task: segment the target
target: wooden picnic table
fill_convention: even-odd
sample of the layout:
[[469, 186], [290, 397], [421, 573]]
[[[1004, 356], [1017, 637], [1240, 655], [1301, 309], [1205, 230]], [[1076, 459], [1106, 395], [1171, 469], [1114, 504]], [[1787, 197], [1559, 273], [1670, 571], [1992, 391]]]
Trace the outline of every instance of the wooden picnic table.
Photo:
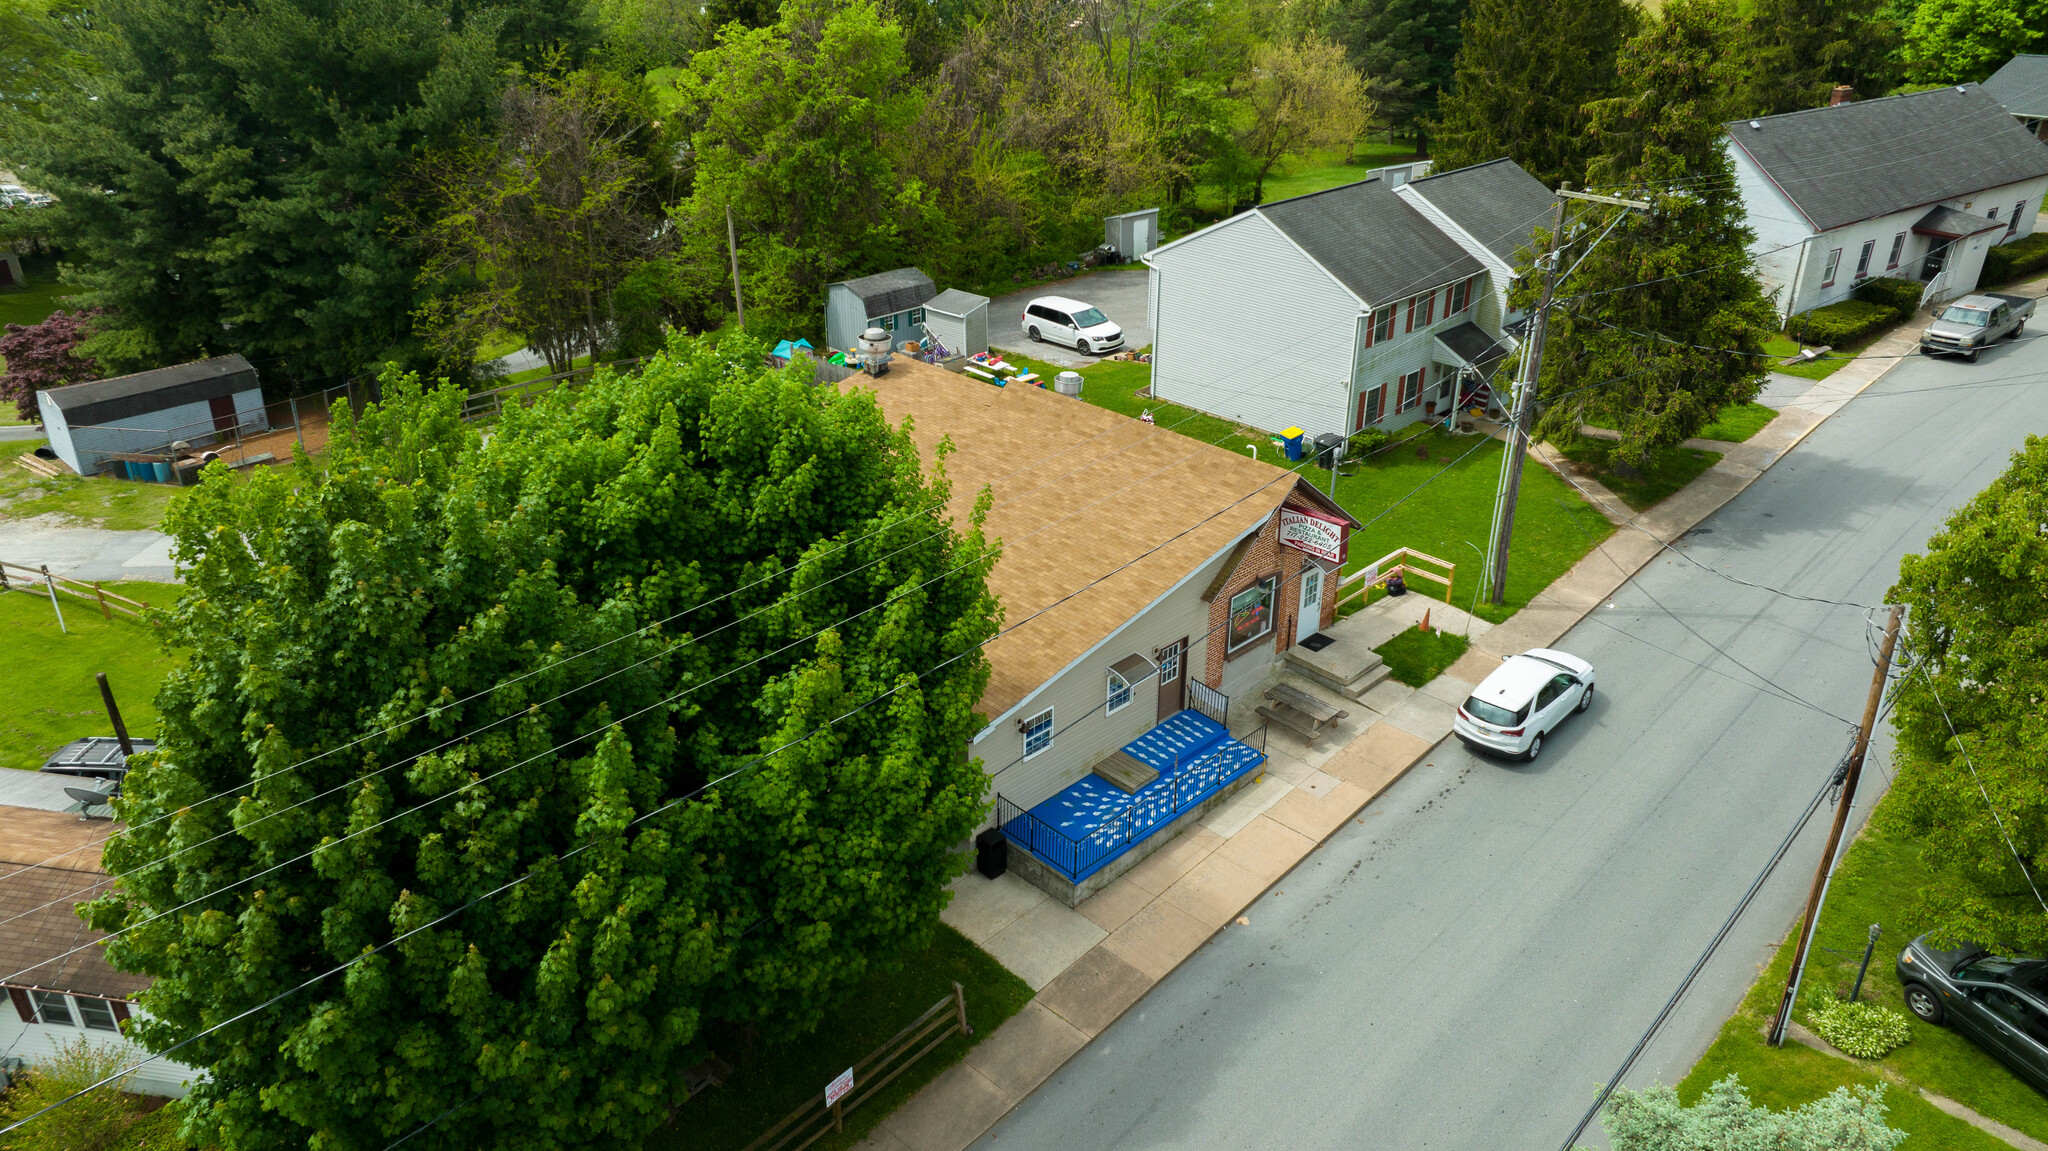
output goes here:
[[1338, 708], [1318, 697], [1282, 681], [1267, 688], [1264, 694], [1269, 701], [1277, 705], [1277, 710], [1259, 706], [1256, 710], [1263, 718], [1295, 731], [1312, 744], [1326, 728], [1349, 715], [1348, 710]]

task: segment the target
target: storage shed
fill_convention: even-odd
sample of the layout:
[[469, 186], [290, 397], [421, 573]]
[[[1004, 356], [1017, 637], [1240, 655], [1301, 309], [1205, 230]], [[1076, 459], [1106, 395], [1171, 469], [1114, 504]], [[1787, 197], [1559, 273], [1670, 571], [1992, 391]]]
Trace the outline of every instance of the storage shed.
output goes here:
[[123, 376], [44, 390], [38, 394], [39, 409], [53, 451], [82, 476], [100, 472], [110, 454], [158, 452], [180, 439], [198, 447], [241, 428], [244, 433], [268, 429], [257, 372], [243, 356], [235, 354]]
[[826, 328], [828, 349], [843, 351], [852, 349], [862, 330], [876, 326], [891, 334], [893, 345], [900, 346], [904, 341], [922, 339], [926, 304], [938, 293], [930, 277], [917, 268], [909, 267], [828, 285]]
[[26, 279], [22, 271], [17, 254], [0, 248], [0, 287], [21, 286], [26, 285]]
[[949, 288], [932, 299], [925, 306], [927, 332], [949, 353], [972, 355], [989, 351], [987, 310], [990, 300], [986, 297]]
[[1159, 209], [1153, 208], [1105, 217], [1105, 243], [1114, 249], [1124, 262], [1136, 261], [1159, 245]]

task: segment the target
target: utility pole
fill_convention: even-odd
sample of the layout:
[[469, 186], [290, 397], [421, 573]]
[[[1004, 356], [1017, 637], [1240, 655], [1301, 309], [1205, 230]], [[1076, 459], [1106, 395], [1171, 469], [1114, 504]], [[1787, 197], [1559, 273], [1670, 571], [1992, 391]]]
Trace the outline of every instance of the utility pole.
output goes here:
[[1648, 202], [1574, 191], [1566, 183], [1557, 190], [1559, 199], [1542, 294], [1532, 315], [1529, 341], [1515, 385], [1501, 473], [1494, 506], [1492, 552], [1488, 559], [1489, 603], [1504, 604], [1508, 562], [1521, 477], [1527, 453], [1529, 425], [1538, 388], [1549, 315], [1559, 277], [1567, 201], [1581, 200], [1639, 209], [1650, 208]]
[[736, 236], [733, 216], [728, 202], [725, 208], [726, 221], [728, 226], [728, 243], [734, 287], [734, 292], [737, 318], [739, 326], [744, 329], [744, 307], [741, 292], [739, 269], [737, 261]]
[[1814, 880], [1810, 888], [1801, 935], [1792, 960], [1787, 983], [1769, 1034], [1770, 1045], [1781, 1046], [1790, 1020], [1821, 905], [1847, 819], [1852, 809], [1861, 772], [1884, 689], [1904, 609], [1893, 605], [1886, 626], [1860, 729], [1846, 766], [1841, 795]]

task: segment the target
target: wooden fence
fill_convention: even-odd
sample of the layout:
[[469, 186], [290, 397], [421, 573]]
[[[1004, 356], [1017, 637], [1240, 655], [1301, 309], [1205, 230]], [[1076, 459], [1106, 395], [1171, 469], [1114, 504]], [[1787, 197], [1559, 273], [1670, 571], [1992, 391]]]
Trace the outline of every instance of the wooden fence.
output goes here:
[[[1371, 589], [1384, 583], [1395, 574], [1402, 574], [1405, 581], [1412, 578], [1426, 579], [1443, 585], [1446, 603], [1450, 601], [1457, 564], [1405, 547], [1389, 553], [1373, 563], [1340, 580], [1335, 606], [1341, 615], [1347, 601], [1356, 596], [1359, 600], [1358, 607], [1363, 607]], [[1416, 566], [1427, 563], [1433, 567]]]
[[[854, 1066], [842, 1080], [849, 1080], [845, 1095], [828, 1104], [823, 1090], [749, 1145], [744, 1151], [800, 1151], [828, 1133], [843, 1129], [844, 1112], [862, 1103], [954, 1034], [973, 1034], [967, 1020], [963, 986], [955, 981], [952, 994], [934, 1004], [915, 1021]], [[904, 1057], [922, 1041], [923, 1046]]]
[[150, 606], [114, 593], [105, 591], [97, 581], [88, 583], [49, 573], [47, 566], [36, 568], [0, 561], [0, 593], [15, 591], [54, 598], [53, 591], [95, 603], [104, 618], [111, 619], [117, 614], [139, 620]]

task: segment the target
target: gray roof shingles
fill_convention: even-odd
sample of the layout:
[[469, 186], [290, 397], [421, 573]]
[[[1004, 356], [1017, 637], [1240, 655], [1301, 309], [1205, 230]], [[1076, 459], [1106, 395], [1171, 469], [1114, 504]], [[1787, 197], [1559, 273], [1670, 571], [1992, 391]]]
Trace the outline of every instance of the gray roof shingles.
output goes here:
[[1376, 308], [1483, 270], [1479, 262], [1376, 177], [1360, 182], [1260, 206], [1256, 209], [1361, 300]]
[[924, 306], [930, 311], [952, 316], [964, 316], [978, 307], [986, 306], [990, 301], [987, 297], [959, 290], [949, 288], [930, 299]]
[[880, 317], [922, 306], [936, 294], [935, 286], [930, 277], [915, 267], [907, 267], [841, 282], [840, 286], [847, 288], [862, 300], [869, 317]]
[[1551, 223], [1557, 197], [1510, 159], [1504, 158], [1413, 181], [1408, 187], [1455, 222], [1475, 240], [1511, 265], [1516, 265], [1518, 252], [1531, 244], [1535, 228]]
[[2048, 151], [1977, 84], [1800, 111], [1726, 125], [1732, 145], [1746, 153], [1820, 231], [2048, 174]]
[[2013, 115], [2031, 117], [2048, 117], [2048, 55], [2021, 54], [2014, 57], [1983, 83], [1983, 90]]

